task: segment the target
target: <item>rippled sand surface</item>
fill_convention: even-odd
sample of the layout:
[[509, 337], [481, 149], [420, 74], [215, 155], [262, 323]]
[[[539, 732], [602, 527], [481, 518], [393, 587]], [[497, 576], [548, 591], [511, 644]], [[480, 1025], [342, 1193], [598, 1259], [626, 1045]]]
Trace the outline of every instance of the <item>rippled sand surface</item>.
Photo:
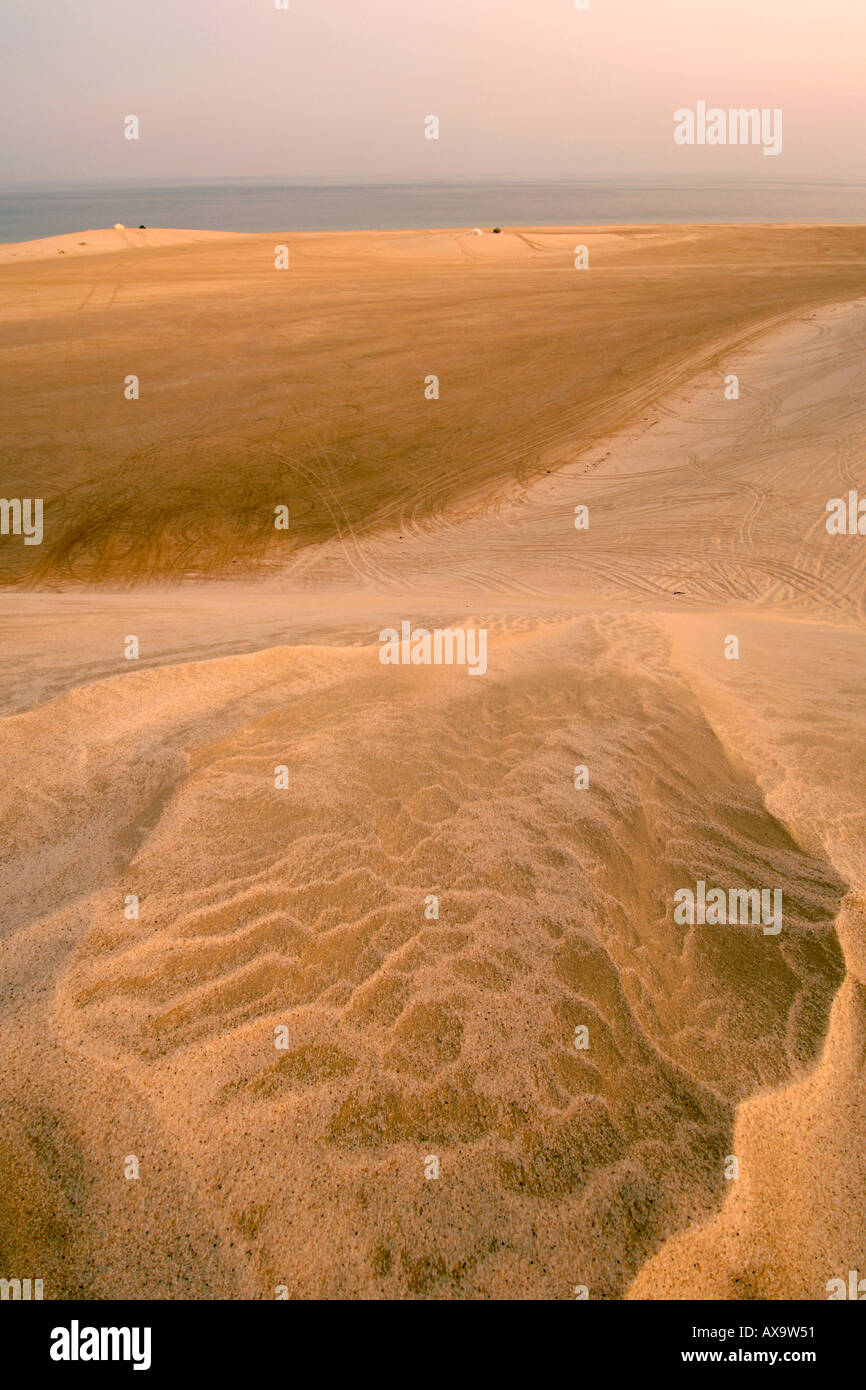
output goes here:
[[[826, 535], [825, 502], [859, 485], [866, 423], [866, 301], [810, 311], [720, 360], [634, 430], [597, 443], [549, 477], [403, 529], [308, 547], [266, 580], [113, 592], [17, 593], [2, 600], [2, 860], [0, 1246], [4, 1265], [45, 1279], [46, 1296], [272, 1298], [280, 1285], [293, 1297], [571, 1298], [579, 1285], [593, 1298], [826, 1297], [825, 1282], [863, 1264], [865, 946], [863, 538]], [[379, 630], [401, 623], [486, 627], [489, 670], [381, 665]], [[673, 893], [696, 882], [783, 889], [784, 929], [676, 924]], [[741, 399], [724, 399], [726, 373], [740, 375]], [[122, 658], [129, 633], [141, 641], [138, 663]], [[589, 530], [574, 529], [577, 504], [590, 507]], [[140, 898], [139, 920], [123, 916], [127, 894]], [[139, 1158], [140, 1179], [124, 1179], [126, 1156]], [[723, 656], [730, 635], [739, 637], [739, 660]]]

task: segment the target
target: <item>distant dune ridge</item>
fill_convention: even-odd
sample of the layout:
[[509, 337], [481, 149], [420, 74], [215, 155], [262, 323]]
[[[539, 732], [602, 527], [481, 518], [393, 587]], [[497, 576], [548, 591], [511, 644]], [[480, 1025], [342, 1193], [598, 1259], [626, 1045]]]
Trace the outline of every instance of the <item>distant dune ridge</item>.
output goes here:
[[[0, 545], [7, 594], [0, 601], [2, 825], [0, 1257], [45, 1282], [45, 1297], [554, 1298], [826, 1298], [827, 1281], [862, 1267], [866, 1000], [863, 669], [866, 538], [828, 534], [825, 503], [860, 484], [866, 425], [866, 228], [775, 227], [292, 236], [286, 276], [272, 269], [273, 239], [127, 230], [0, 250], [4, 342], [16, 343], [6, 493], [29, 495], [47, 479], [43, 546]], [[486, 670], [382, 664], [378, 634], [402, 626], [485, 629]], [[698, 882], [781, 891], [783, 928], [677, 923], [674, 895]], [[285, 500], [291, 529], [272, 537], [263, 518]], [[141, 372], [141, 400], [122, 400], [126, 373]], [[590, 270], [571, 266], [579, 242], [590, 246]], [[429, 372], [440, 376], [440, 400], [424, 400]]]

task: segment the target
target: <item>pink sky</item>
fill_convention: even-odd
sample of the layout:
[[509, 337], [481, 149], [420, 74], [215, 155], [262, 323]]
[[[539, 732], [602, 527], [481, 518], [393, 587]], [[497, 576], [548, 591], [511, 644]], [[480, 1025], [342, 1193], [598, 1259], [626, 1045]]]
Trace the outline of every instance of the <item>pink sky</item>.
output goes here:
[[[8, 73], [0, 99], [4, 135], [0, 179], [253, 176], [395, 179], [705, 176], [710, 178], [863, 180], [863, 134], [866, 129], [866, 0], [591, 0], [588, 12], [565, 0], [290, 0], [289, 12], [276, 11], [273, 0], [82, 0], [75, 4], [3, 0], [0, 31]], [[681, 147], [673, 142], [673, 112], [701, 100], [718, 107], [782, 108], [784, 144], [779, 158], [764, 158], [759, 147]], [[132, 113], [141, 119], [141, 140], [123, 140], [123, 118]], [[422, 126], [428, 113], [440, 117], [440, 140], [425, 141]]]

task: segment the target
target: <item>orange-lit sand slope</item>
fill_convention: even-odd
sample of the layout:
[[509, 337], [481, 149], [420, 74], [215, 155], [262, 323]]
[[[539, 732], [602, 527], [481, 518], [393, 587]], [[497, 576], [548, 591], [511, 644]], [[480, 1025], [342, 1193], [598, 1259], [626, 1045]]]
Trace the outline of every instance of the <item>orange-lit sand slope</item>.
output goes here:
[[[46, 1296], [271, 1297], [281, 1284], [295, 1297], [572, 1297], [576, 1284], [598, 1297], [825, 1297], [826, 1280], [862, 1266], [864, 1097], [864, 538], [826, 535], [825, 501], [858, 485], [866, 428], [866, 301], [807, 312], [747, 347], [720, 352], [712, 370], [661, 403], [637, 429], [600, 441], [537, 482], [503, 481], [484, 506], [453, 494], [446, 509], [364, 539], [350, 534], [296, 550], [264, 580], [105, 592], [7, 594], [0, 604], [3, 688], [0, 1039], [4, 1057], [0, 1245], [5, 1265], [44, 1276]], [[489, 671], [384, 667], [378, 659], [380, 628], [402, 621], [486, 626]], [[673, 892], [697, 881], [782, 887], [784, 931], [674, 924]], [[129, 633], [142, 643], [138, 664], [122, 659]], [[740, 376], [740, 400], [724, 399], [726, 374]], [[124, 919], [125, 895], [140, 897], [140, 919]], [[589, 530], [574, 530], [577, 504], [590, 507]], [[122, 1176], [128, 1154], [141, 1161], [137, 1183]], [[739, 661], [723, 659], [728, 635], [740, 637]], [[723, 1178], [728, 1154], [741, 1160], [736, 1183]], [[572, 1045], [578, 1024], [590, 1028], [589, 1050]], [[424, 917], [428, 894], [440, 897], [439, 920]], [[590, 787], [574, 789], [575, 766], [589, 768]], [[285, 1024], [290, 1047], [274, 1049], [274, 1027]], [[275, 790], [274, 767], [285, 765], [290, 785]]]
[[[235, 574], [261, 562], [280, 564], [288, 547], [441, 515], [465, 498], [491, 495], [506, 481], [540, 475], [572, 458], [575, 449], [646, 414], [646, 405], [734, 340], [792, 310], [861, 293], [866, 272], [866, 229], [854, 226], [518, 229], [476, 237], [465, 231], [352, 232], [254, 236], [163, 230], [89, 231], [0, 249], [0, 367], [4, 382], [3, 484], [8, 495], [46, 498], [46, 538], [40, 549], [0, 549], [0, 584]], [[274, 507], [290, 507], [291, 533], [274, 533]], [[140, 399], [126, 400], [123, 386], [130, 374], [140, 378]], [[275, 247], [288, 247], [289, 269], [275, 270]], [[574, 269], [577, 246], [588, 248], [589, 270]], [[424, 397], [429, 376], [439, 378], [439, 400]]]

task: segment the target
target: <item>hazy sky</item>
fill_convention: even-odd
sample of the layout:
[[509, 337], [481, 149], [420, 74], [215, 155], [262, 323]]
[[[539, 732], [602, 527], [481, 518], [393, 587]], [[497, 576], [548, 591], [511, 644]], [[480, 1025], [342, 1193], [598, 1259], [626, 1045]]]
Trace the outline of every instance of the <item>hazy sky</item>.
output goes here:
[[[0, 27], [5, 73], [0, 93], [3, 134], [0, 179], [173, 178], [228, 176], [399, 179], [693, 175], [728, 178], [864, 180], [866, 0], [591, 0], [588, 12], [575, 9], [574, 0], [290, 0], [287, 13], [261, 0], [1, 0]], [[703, 100], [711, 106], [783, 109], [782, 154], [766, 158], [759, 147], [677, 146], [673, 140], [673, 112]], [[125, 140], [122, 121], [129, 113], [140, 117], [140, 140]], [[424, 118], [433, 113], [441, 120], [439, 141], [424, 139]]]

